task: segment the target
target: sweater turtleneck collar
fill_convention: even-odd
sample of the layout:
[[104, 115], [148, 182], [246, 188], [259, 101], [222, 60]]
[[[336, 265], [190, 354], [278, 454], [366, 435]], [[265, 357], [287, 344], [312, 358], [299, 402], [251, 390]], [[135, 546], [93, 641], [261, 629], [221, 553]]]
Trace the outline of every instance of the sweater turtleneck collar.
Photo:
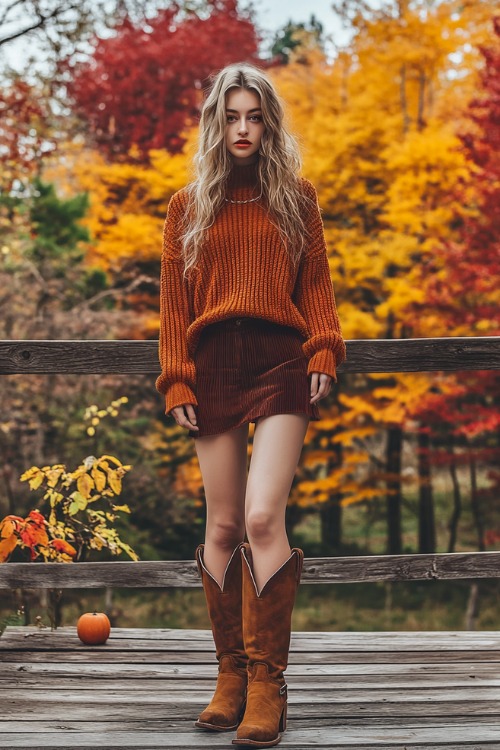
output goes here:
[[244, 191], [249, 188], [257, 188], [259, 184], [258, 173], [258, 167], [259, 161], [258, 159], [251, 163], [243, 165], [239, 165], [233, 162], [230, 173], [227, 180], [227, 186], [231, 192], [230, 193]]

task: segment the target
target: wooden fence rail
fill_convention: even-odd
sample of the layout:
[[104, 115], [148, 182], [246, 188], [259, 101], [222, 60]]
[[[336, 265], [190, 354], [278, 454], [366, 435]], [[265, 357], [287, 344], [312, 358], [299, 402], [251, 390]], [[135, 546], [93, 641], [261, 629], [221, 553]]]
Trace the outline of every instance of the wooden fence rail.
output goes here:
[[[159, 374], [158, 357], [158, 342], [154, 340], [141, 341], [129, 340], [1, 340], [0, 345], [0, 374], [46, 374], [50, 373], [83, 374], [115, 373], [120, 374]], [[339, 367], [339, 372], [419, 372], [467, 370], [500, 370], [500, 336], [482, 337], [457, 337], [390, 339], [355, 339], [346, 341], [347, 359]]]
[[[308, 584], [389, 581], [500, 578], [500, 551], [482, 552], [390, 555], [357, 556], [325, 558], [305, 558], [301, 581]], [[133, 588], [202, 587], [194, 559], [177, 561], [118, 561], [71, 563], [11, 563], [0, 565], [0, 589], [13, 588], [81, 588], [120, 587]]]

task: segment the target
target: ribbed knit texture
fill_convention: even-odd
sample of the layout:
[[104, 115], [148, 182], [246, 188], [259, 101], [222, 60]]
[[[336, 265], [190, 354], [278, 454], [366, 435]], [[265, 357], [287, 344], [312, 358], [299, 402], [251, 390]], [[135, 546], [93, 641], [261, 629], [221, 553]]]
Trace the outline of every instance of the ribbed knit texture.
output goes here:
[[308, 415], [311, 421], [321, 420], [317, 403], [312, 403], [307, 373], [308, 361], [302, 350], [303, 337], [296, 329], [253, 317], [225, 319], [202, 330], [197, 348], [193, 356], [196, 370], [196, 395], [199, 403], [195, 408], [197, 430], [188, 430], [188, 436], [194, 438], [223, 433], [254, 421], [261, 417], [277, 414], [301, 413]]
[[[308, 374], [314, 372], [327, 373], [337, 382], [336, 367], [346, 359], [346, 349], [337, 312], [317, 194], [314, 185], [305, 178], [301, 178], [305, 194], [314, 200], [314, 206], [305, 217], [311, 236], [298, 268], [294, 269], [278, 232], [261, 201], [243, 204], [225, 203], [208, 232], [208, 240], [200, 255], [196, 272], [188, 279], [183, 279], [183, 263], [179, 229], [187, 204], [186, 189], [178, 190], [170, 200], [164, 226], [160, 281], [160, 311], [159, 356], [161, 372], [156, 381], [156, 389], [165, 395], [165, 413], [182, 404], [198, 404], [195, 394], [196, 372], [193, 357], [201, 332], [206, 325], [231, 317], [257, 317], [296, 328], [304, 337], [303, 350], [308, 360]], [[256, 163], [243, 166], [233, 166], [227, 187], [227, 196], [235, 200], [244, 200], [260, 194]]]

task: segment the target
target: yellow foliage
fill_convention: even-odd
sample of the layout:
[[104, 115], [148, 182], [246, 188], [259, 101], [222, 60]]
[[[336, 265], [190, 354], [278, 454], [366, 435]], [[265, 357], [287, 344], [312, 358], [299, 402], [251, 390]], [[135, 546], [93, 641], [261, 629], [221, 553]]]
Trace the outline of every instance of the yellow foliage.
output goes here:
[[173, 484], [173, 488], [176, 494], [187, 497], [198, 497], [203, 486], [202, 477], [198, 461], [194, 455], [191, 460], [179, 465], [175, 475], [175, 480]]
[[93, 241], [86, 262], [118, 276], [124, 266], [132, 260], [136, 262], [146, 262], [159, 258], [161, 251], [161, 234], [169, 200], [172, 194], [186, 184], [191, 177], [189, 157], [192, 153], [196, 142], [197, 128], [192, 128], [185, 133], [187, 140], [183, 153], [176, 155], [160, 150], [151, 150], [149, 167], [135, 163], [108, 163], [101, 154], [81, 143], [68, 143], [60, 145], [56, 159], [48, 159], [44, 172], [44, 179], [55, 183], [59, 192], [63, 195], [86, 191], [90, 197], [89, 211], [81, 223], [89, 229]]

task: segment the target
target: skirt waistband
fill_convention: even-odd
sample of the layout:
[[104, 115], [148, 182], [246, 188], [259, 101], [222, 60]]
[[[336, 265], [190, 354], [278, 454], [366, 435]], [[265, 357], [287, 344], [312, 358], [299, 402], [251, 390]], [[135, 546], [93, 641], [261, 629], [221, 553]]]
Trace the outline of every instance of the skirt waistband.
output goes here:
[[244, 330], [260, 332], [276, 332], [282, 335], [295, 336], [302, 342], [306, 340], [302, 333], [293, 327], [262, 318], [246, 316], [240, 317], [232, 317], [211, 323], [205, 326], [201, 333], [202, 336], [210, 331], [217, 330], [238, 332]]
[[236, 329], [246, 328], [254, 326], [261, 326], [268, 327], [279, 326], [279, 324], [273, 322], [262, 318], [245, 316], [243, 317], [234, 317], [225, 319], [221, 321], [217, 321], [211, 325], [227, 329]]

